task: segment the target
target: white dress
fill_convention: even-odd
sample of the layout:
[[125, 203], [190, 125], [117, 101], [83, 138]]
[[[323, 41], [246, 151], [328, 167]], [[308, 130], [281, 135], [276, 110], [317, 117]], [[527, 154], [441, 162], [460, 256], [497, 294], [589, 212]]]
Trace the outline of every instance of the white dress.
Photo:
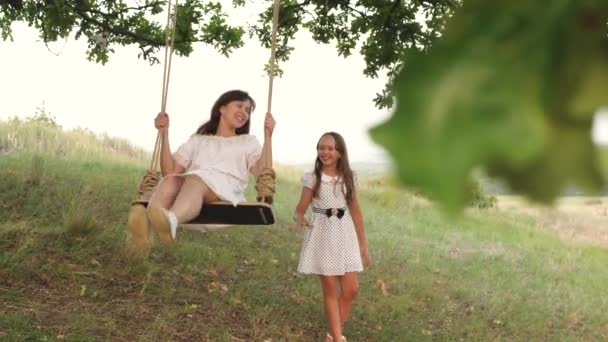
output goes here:
[[181, 165], [185, 167], [186, 171], [182, 176], [193, 174], [199, 176], [220, 199], [228, 201], [235, 205], [246, 200], [244, 194], [248, 182], [249, 170], [261, 157], [262, 147], [258, 140], [255, 136], [246, 134], [227, 137], [196, 134], [190, 137], [188, 141], [181, 145], [173, 155], [174, 159]]
[[[338, 177], [332, 177], [322, 173], [318, 199], [313, 197], [312, 207], [324, 209], [333, 208], [347, 208], [341, 219], [334, 215], [330, 217], [322, 213], [312, 212], [310, 223], [312, 227], [305, 230], [300, 255], [298, 269], [299, 273], [325, 275], [343, 275], [347, 272], [361, 272], [363, 269], [358, 240], [353, 220], [349, 210], [342, 190], [343, 184]], [[313, 172], [303, 174], [302, 181], [304, 186], [313, 190], [316, 178]]]

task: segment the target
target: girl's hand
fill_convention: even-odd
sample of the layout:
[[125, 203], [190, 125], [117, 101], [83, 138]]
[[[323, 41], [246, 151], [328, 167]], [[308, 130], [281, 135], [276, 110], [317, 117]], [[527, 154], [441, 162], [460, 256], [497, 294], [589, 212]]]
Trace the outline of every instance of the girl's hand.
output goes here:
[[159, 113], [155, 119], [154, 124], [155, 122], [155, 128], [156, 128], [160, 131], [167, 131], [169, 127], [169, 117], [167, 113], [163, 112]]
[[311, 226], [307, 219], [303, 216], [305, 215], [298, 215], [296, 214], [293, 219], [295, 220], [297, 226], [302, 227], [309, 227]]
[[276, 122], [271, 113], [266, 113], [266, 116], [264, 122], [264, 131], [266, 136], [272, 136], [276, 123]]
[[371, 267], [372, 263], [371, 257], [370, 257], [368, 252], [366, 251], [368, 250], [362, 250], [361, 253], [362, 260], [364, 265], [366, 269], [367, 268]]

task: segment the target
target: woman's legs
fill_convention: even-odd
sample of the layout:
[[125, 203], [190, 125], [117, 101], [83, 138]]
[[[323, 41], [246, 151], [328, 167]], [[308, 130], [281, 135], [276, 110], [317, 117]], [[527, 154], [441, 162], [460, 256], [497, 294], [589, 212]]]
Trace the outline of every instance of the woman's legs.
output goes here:
[[150, 235], [148, 230], [149, 224], [145, 207], [139, 203], [131, 207], [128, 214], [128, 220], [127, 224], [130, 233], [130, 237], [128, 241], [128, 255], [135, 257], [144, 257], [149, 253], [150, 245]]
[[[136, 256], [144, 256], [148, 254], [150, 247], [150, 243], [152, 235], [146, 210], [143, 205], [135, 205], [130, 208], [128, 219], [128, 225], [131, 236], [129, 242], [129, 254]], [[179, 177], [167, 177], [162, 180], [154, 191], [148, 204], [148, 208], [155, 207], [169, 208], [172, 204], [184, 180]]]
[[339, 297], [336, 278], [335, 276], [320, 276], [324, 300], [324, 304], [329, 327], [329, 334], [325, 341], [331, 341], [333, 337], [333, 341], [341, 341], [342, 332], [341, 331], [341, 323], [339, 301]]
[[175, 238], [176, 230], [179, 223], [187, 222], [197, 217], [201, 209], [204, 202], [214, 201], [219, 199], [204, 182], [201, 178], [195, 175], [190, 175], [180, 179], [181, 183], [176, 193], [169, 192], [165, 198], [159, 195], [158, 206], [156, 202], [148, 207], [148, 216], [154, 230], [157, 234], [160, 241], [164, 243], [171, 243]]
[[204, 182], [200, 177], [192, 175], [193, 176], [186, 176], [184, 183], [173, 204], [171, 209], [175, 214], [179, 223], [187, 222], [197, 217], [201, 210], [203, 203], [220, 200], [217, 196]]
[[172, 206], [185, 180], [181, 177], [175, 176], [169, 176], [161, 180], [158, 186], [153, 193], [148, 203], [148, 208], [157, 207], [168, 209]]

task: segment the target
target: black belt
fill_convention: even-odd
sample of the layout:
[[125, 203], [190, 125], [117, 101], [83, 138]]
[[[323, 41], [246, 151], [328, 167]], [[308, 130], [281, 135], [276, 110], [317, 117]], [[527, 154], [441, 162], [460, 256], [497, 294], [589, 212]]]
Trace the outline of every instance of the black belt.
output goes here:
[[319, 213], [324, 214], [328, 217], [330, 217], [334, 215], [340, 219], [344, 216], [346, 209], [347, 208], [328, 208], [326, 209], [313, 207], [312, 210], [315, 213]]

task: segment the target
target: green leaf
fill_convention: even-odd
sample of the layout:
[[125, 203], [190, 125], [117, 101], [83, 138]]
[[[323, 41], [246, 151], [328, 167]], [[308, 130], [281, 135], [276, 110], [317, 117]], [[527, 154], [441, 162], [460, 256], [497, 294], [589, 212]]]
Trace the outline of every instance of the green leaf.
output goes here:
[[608, 78], [608, 42], [606, 35], [606, 19], [608, 15], [608, 7], [605, 1], [594, 0], [588, 1], [566, 1], [570, 4], [564, 14], [560, 16], [558, 21], [554, 23], [555, 33], [548, 38], [551, 42], [550, 60], [545, 91], [546, 111], [556, 118], [561, 120], [588, 121], [593, 115], [597, 108], [607, 103], [604, 91]]
[[606, 89], [608, 85], [606, 73], [591, 78], [587, 77], [605, 66], [599, 62], [608, 58], [601, 43], [605, 42], [605, 28], [593, 31], [581, 24], [590, 12], [606, 23], [605, 7], [602, 2], [566, 0], [549, 2], [507, 1], [487, 2], [474, 0], [465, 3], [448, 24], [442, 38], [426, 53], [411, 51], [405, 54], [406, 65], [395, 78], [393, 89], [396, 99], [395, 113], [388, 121], [371, 129], [372, 139], [385, 147], [394, 159], [399, 178], [407, 185], [415, 187], [430, 195], [452, 213], [465, 205], [466, 182], [472, 170], [478, 167], [490, 169], [493, 174], [502, 176], [519, 191], [536, 199], [546, 200], [558, 194], [562, 186], [572, 181], [595, 188], [601, 184], [590, 138], [591, 112], [607, 100], [597, 92], [589, 96], [588, 87]]
[[589, 135], [592, 123], [590, 121], [584, 124], [574, 125], [562, 124], [553, 126], [551, 135], [541, 155], [523, 168], [514, 168], [509, 165], [498, 163], [488, 166], [488, 173], [492, 176], [498, 176], [506, 179], [513, 190], [527, 194], [529, 198], [541, 203], [551, 203], [560, 193], [565, 186], [576, 185], [589, 191], [600, 189], [603, 185], [603, 181], [596, 149]]

